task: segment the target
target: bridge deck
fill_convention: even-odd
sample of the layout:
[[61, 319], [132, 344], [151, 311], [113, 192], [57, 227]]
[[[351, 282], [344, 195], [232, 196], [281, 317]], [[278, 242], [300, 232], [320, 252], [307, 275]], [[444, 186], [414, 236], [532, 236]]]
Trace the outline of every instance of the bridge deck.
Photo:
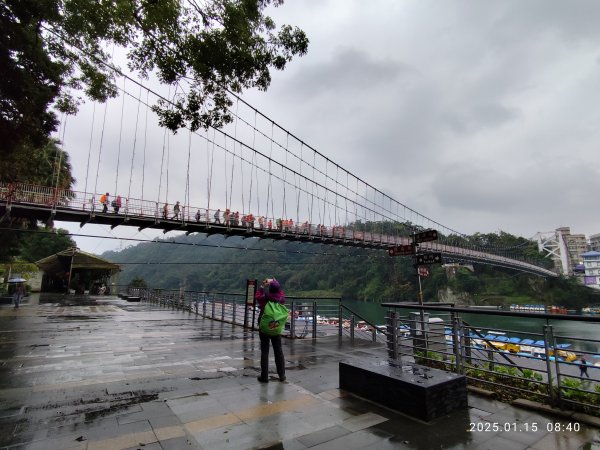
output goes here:
[[[96, 194], [71, 191], [54, 190], [48, 187], [24, 185], [9, 185], [0, 183], [0, 222], [12, 217], [40, 220], [45, 222], [54, 221], [77, 222], [82, 226], [89, 223], [106, 225], [112, 228], [120, 226], [133, 226], [141, 230], [146, 228], [193, 233], [220, 234], [278, 240], [299, 241], [368, 248], [387, 249], [392, 246], [410, 244], [410, 237], [365, 231], [343, 226], [327, 226], [305, 222], [300, 224], [279, 223], [281, 219], [264, 218], [257, 224], [255, 218], [240, 221], [231, 214], [229, 220], [221, 222], [221, 217], [216, 210], [193, 208], [183, 204], [180, 213], [176, 219], [163, 214], [158, 202], [135, 199], [125, 199], [122, 209], [104, 212], [96, 199], [100, 197]], [[420, 251], [440, 252], [449, 260], [475, 262], [503, 267], [546, 277], [557, 277], [556, 273], [527, 262], [472, 249], [443, 244], [438, 242], [426, 242], [420, 244]], [[193, 216], [190, 211], [198, 211]]]

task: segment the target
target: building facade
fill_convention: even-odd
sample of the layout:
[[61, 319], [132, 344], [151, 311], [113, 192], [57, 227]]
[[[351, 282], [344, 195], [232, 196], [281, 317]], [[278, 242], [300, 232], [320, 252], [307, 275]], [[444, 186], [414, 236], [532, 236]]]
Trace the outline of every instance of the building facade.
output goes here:
[[589, 251], [582, 254], [583, 262], [585, 270], [584, 279], [584, 285], [595, 288], [600, 289], [600, 251]]
[[590, 236], [589, 250], [593, 251], [597, 251], [600, 252], [600, 232], [599, 234], [595, 234]]

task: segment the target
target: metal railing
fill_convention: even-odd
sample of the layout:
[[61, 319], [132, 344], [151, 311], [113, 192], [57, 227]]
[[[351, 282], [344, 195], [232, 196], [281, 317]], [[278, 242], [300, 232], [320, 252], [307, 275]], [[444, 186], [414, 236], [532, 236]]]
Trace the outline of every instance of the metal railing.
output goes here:
[[[257, 330], [256, 322], [258, 315], [258, 309], [255, 305], [247, 304], [245, 294], [233, 293], [213, 292], [144, 288], [118, 287], [117, 291], [122, 298], [138, 297], [143, 301], [163, 307], [167, 307], [186, 311], [211, 319], [230, 323], [251, 329]], [[289, 319], [284, 332], [284, 336], [296, 338], [314, 338], [337, 333], [337, 327], [323, 321], [314, 319], [333, 309], [330, 305], [334, 303], [334, 309], [339, 311], [340, 298], [317, 299], [293, 297], [287, 297], [286, 305], [290, 313]]]
[[[314, 338], [335, 335], [348, 337], [352, 345], [358, 340], [370, 341], [385, 345], [387, 339], [383, 325], [378, 327], [342, 304], [340, 298], [307, 298], [288, 296], [286, 305], [290, 313], [283, 335], [292, 338]], [[259, 310], [252, 305], [246, 305], [246, 294], [164, 289], [117, 286], [116, 293], [125, 299], [138, 297], [142, 301], [164, 307], [186, 311], [203, 317], [246, 327], [253, 330], [257, 330], [256, 322]]]
[[[226, 217], [218, 210], [182, 204], [179, 213], [175, 215], [171, 204], [165, 215], [164, 206], [155, 201], [122, 197], [120, 208], [101, 204], [102, 193], [93, 193], [18, 183], [5, 183], [0, 181], [0, 203], [6, 203], [7, 213], [15, 206], [38, 209], [49, 209], [52, 216], [61, 210], [89, 214], [89, 220], [99, 215], [103, 217], [125, 222], [136, 219], [173, 225], [186, 229], [197, 227], [214, 228], [218, 227], [224, 231], [261, 235], [269, 235], [287, 239], [301, 239], [331, 241], [349, 245], [385, 248], [392, 246], [409, 244], [412, 240], [407, 236], [401, 236], [398, 230], [390, 229], [388, 233], [375, 233], [367, 230], [358, 222], [346, 226], [338, 225], [313, 224], [306, 221], [302, 223], [294, 223], [290, 220], [273, 217], [256, 217], [251, 214], [234, 214], [232, 210]], [[462, 260], [483, 262], [503, 267], [508, 267], [538, 275], [556, 277], [556, 273], [527, 261], [522, 258], [515, 259], [487, 252], [482, 249], [466, 248], [435, 242], [421, 243], [421, 250], [439, 252], [444, 255]], [[81, 220], [81, 217], [70, 217], [69, 220]]]
[[[390, 308], [386, 316], [388, 356], [400, 364], [404, 361], [421, 364], [466, 375], [469, 384], [495, 391], [504, 399], [524, 397], [558, 406], [564, 409], [578, 409], [600, 416], [600, 340], [557, 332], [551, 321], [572, 320], [591, 324], [600, 322], [600, 317], [574, 316], [496, 311], [483, 311], [470, 308], [457, 308], [444, 306], [386, 303], [381, 305]], [[477, 320], [494, 314], [529, 319], [542, 319], [538, 330], [529, 332], [478, 325]], [[398, 313], [398, 309], [410, 309], [414, 311], [403, 317]], [[586, 359], [587, 377], [582, 369], [581, 358]], [[465, 313], [476, 317], [467, 323], [463, 317]], [[429, 316], [435, 310], [435, 317]]]

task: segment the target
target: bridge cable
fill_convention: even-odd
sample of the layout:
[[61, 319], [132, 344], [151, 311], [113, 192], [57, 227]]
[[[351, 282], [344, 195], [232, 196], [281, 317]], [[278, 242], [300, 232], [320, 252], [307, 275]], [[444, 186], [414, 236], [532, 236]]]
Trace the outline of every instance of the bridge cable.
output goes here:
[[105, 102], [100, 139], [98, 150], [98, 156], [96, 172], [96, 176], [94, 188], [94, 193], [92, 199], [92, 212], [95, 208], [95, 201], [94, 196], [98, 193], [98, 189], [97, 184], [98, 186], [99, 173], [101, 161], [101, 157], [103, 148], [104, 136], [106, 120], [108, 106], [108, 102]]
[[[209, 176], [207, 182], [208, 197], [207, 210], [210, 210], [210, 206], [212, 190], [212, 183], [214, 163], [214, 155], [216, 135], [216, 131], [217, 130], [213, 129], [212, 152], [211, 150], [210, 163]], [[207, 138], [207, 161], [209, 157], [208, 154], [209, 141], [208, 138], [208, 130], [206, 130]]]
[[[137, 143], [137, 136], [139, 120], [139, 112], [140, 112], [142, 89], [140, 88], [137, 105], [137, 109], [135, 126], [134, 131], [134, 139], [132, 153], [130, 170], [129, 187], [128, 185], [127, 201], [131, 194], [131, 187], [133, 175], [133, 168], [135, 160], [135, 156]], [[117, 191], [115, 191], [115, 196], [117, 195]]]
[[[164, 169], [163, 171], [164, 166], [165, 154], [166, 145], [167, 131], [167, 127], [164, 127], [163, 138], [161, 165], [159, 181], [159, 185], [157, 203], [157, 209], [159, 208], [161, 203], [160, 196], [162, 188], [162, 184]], [[168, 93], [168, 99], [171, 95], [171, 87], [169, 84]], [[165, 194], [165, 204], [167, 198]]]
[[269, 217], [269, 203], [271, 199], [271, 217], [275, 219], [274, 215], [273, 204], [271, 198], [272, 181], [271, 176], [272, 175], [271, 170], [272, 157], [273, 143], [273, 139], [272, 141], [274, 129], [273, 124], [271, 124], [271, 128], [270, 153], [268, 163], [268, 169], [269, 181], [267, 191], [267, 217]]
[[[245, 215], [245, 198], [244, 168], [243, 164], [244, 160], [243, 155], [243, 145], [240, 145], [240, 168], [241, 190], [242, 214]], [[238, 140], [237, 135], [237, 129], [239, 120], [236, 120], [234, 126], [234, 159], [236, 154], [235, 151], [235, 144]], [[239, 100], [236, 101], [236, 117], [240, 116], [239, 115]], [[249, 208], [248, 213], [251, 212]], [[233, 184], [233, 178], [232, 181]]]
[[[227, 149], [227, 135], [223, 133], [224, 141], [224, 148], [225, 152], [224, 157], [224, 166], [225, 196], [225, 203], [226, 211], [229, 210], [230, 215], [231, 213], [230, 202], [230, 198], [228, 192], [228, 176], [227, 163], [228, 153], [231, 153]], [[229, 215], [225, 218], [227, 223], [225, 224], [229, 227], [230, 219]]]
[[[117, 165], [116, 169], [115, 186], [114, 194], [115, 196], [118, 189], [119, 168], [120, 166], [120, 158], [122, 138], [123, 123], [124, 115], [125, 99], [125, 95], [123, 95], [123, 100], [122, 102], [121, 115], [118, 146]], [[127, 79], [126, 77], [123, 77], [123, 92], [125, 92], [125, 87]]]
[[88, 189], [89, 168], [92, 151], [93, 135], [94, 131], [95, 119], [96, 106], [96, 102], [93, 102], [92, 123], [90, 134], [90, 137], [88, 149], [88, 155], [86, 169], [85, 187], [84, 192], [88, 192], [87, 187]]
[[192, 135], [192, 131], [188, 129], [188, 156], [187, 163], [186, 182], [186, 186], [184, 198], [184, 209], [181, 215], [181, 221], [184, 222], [186, 221], [185, 216], [187, 213], [187, 219], [189, 222], [191, 204], [190, 206], [190, 161], [191, 157]]
[[[249, 194], [248, 207], [248, 211], [252, 210], [251, 206], [252, 198], [252, 192], [254, 180], [255, 172], [254, 170], [256, 162], [256, 152], [251, 152], [252, 160], [250, 164], [250, 179]], [[258, 194], [258, 178], [257, 181], [257, 214], [260, 218], [261, 215], [259, 197]], [[252, 148], [255, 148], [256, 133], [256, 129], [254, 129], [253, 136], [252, 144]], [[256, 112], [255, 114], [255, 127], [256, 125]], [[257, 172], [255, 176], [258, 176]]]
[[[286, 150], [285, 155], [285, 164], [281, 166], [282, 170], [283, 186], [282, 209], [283, 218], [287, 221], [286, 194], [286, 184], [287, 172], [286, 168], [288, 163], [288, 153]], [[286, 136], [286, 149], [289, 144], [289, 132]]]
[[[296, 223], [298, 224], [300, 221], [300, 200], [302, 189], [297, 189], [296, 210]], [[301, 183], [302, 178], [302, 171], [303, 149], [303, 144], [301, 141], [300, 155], [300, 159], [299, 174], [300, 178], [298, 182]]]
[[144, 137], [143, 151], [142, 174], [141, 198], [144, 199], [145, 174], [146, 156], [147, 142], [148, 120], [148, 114], [149, 108], [146, 106], [149, 102], [149, 92], [150, 91], [146, 90], [146, 105]]

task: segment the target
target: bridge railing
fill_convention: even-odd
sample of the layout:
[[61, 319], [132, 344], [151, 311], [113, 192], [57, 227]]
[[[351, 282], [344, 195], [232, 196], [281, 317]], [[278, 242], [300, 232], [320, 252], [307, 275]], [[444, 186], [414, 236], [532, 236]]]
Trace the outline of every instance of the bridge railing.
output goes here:
[[[322, 240], [332, 242], [340, 241], [352, 245], [366, 245], [384, 247], [409, 243], [410, 237], [395, 234], [360, 230], [352, 226], [311, 224], [307, 221], [299, 223], [272, 217], [263, 217], [261, 221], [256, 217], [243, 214], [236, 216], [232, 211], [226, 221], [223, 213], [217, 214], [218, 210], [181, 204], [179, 214], [175, 214], [172, 204], [166, 205], [153, 201], [123, 196], [119, 209], [109, 204], [105, 207], [100, 202], [102, 193], [93, 193], [25, 184], [0, 182], [0, 201], [10, 206], [15, 204], [38, 208], [47, 208], [54, 212], [64, 209], [80, 211], [90, 214], [91, 218], [101, 215], [109, 217], [149, 219], [156, 223], [180, 223], [182, 227], [193, 228], [195, 224], [206, 227], [217, 227], [226, 232], [234, 229], [237, 233], [244, 232], [259, 236], [261, 232], [270, 235], [277, 233], [281, 238]], [[500, 266], [516, 268], [545, 276], [557, 276], [554, 272], [519, 259], [510, 258], [469, 248], [456, 247], [438, 242], [420, 243], [421, 250], [437, 251], [454, 258], [493, 263]], [[113, 200], [117, 197], [113, 195], [109, 200]]]
[[[594, 323], [600, 322], [600, 317], [569, 316], [565, 317], [549, 314], [505, 312], [501, 311], [481, 311], [471, 308], [456, 308], [445, 306], [386, 303], [381, 305], [390, 309], [387, 314], [388, 342], [388, 355], [400, 363], [409, 362], [464, 374], [470, 385], [496, 392], [503, 399], [526, 398], [559, 406], [564, 409], [575, 409], [600, 415], [600, 352], [600, 339], [578, 337], [572, 333], [559, 333], [550, 322], [567, 320]], [[525, 332], [520, 330], [497, 328], [490, 329], [478, 321], [489, 324], [489, 317], [497, 314], [523, 318], [530, 324], [533, 319], [542, 319], [537, 330]], [[406, 316], [401, 316], [397, 310], [414, 310]], [[586, 370], [582, 370], [581, 358], [587, 359]], [[469, 324], [464, 319], [464, 314], [469, 314]]]
[[[151, 218], [160, 221], [171, 220], [187, 223], [196, 223], [222, 226], [228, 228], [240, 228], [255, 232], [277, 232], [299, 236], [320, 237], [386, 245], [395, 245], [408, 242], [408, 238], [367, 231], [355, 230], [354, 228], [337, 225], [327, 226], [323, 224], [295, 223], [289, 224], [284, 220], [280, 223], [277, 217], [265, 217], [261, 224], [255, 216], [252, 221], [245, 221], [244, 214], [236, 219], [232, 211], [228, 220], [220, 213], [218, 221], [214, 217], [218, 210], [180, 204], [180, 214], [175, 215], [172, 204], [161, 204], [157, 202], [131, 197], [122, 197], [118, 210], [111, 204], [117, 195], [112, 195], [105, 214], [116, 214], [127, 217]], [[0, 182], [0, 201], [5, 201], [9, 204], [27, 204], [55, 209], [65, 208], [84, 211], [93, 214], [104, 214], [104, 207], [100, 201], [104, 193], [92, 193], [67, 189], [56, 189], [51, 187], [17, 183], [8, 183]]]

